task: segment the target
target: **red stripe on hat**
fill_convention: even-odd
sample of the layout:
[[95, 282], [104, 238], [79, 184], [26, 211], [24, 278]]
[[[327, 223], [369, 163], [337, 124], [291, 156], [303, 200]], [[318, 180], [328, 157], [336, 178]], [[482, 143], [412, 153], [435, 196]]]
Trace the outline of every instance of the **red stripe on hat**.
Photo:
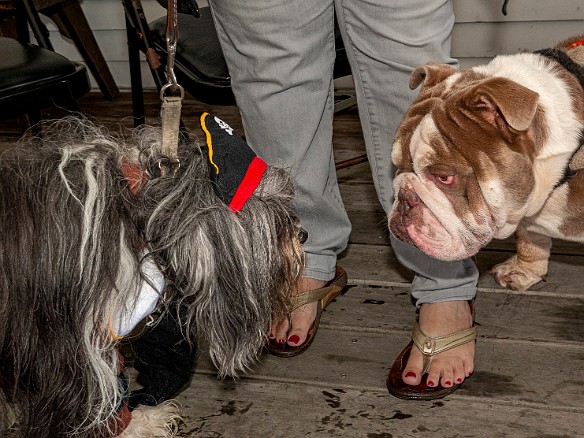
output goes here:
[[244, 205], [251, 196], [257, 187], [268, 165], [263, 160], [256, 156], [252, 161], [249, 166], [243, 179], [237, 189], [229, 205], [230, 209], [236, 213], [237, 213], [242, 209]]

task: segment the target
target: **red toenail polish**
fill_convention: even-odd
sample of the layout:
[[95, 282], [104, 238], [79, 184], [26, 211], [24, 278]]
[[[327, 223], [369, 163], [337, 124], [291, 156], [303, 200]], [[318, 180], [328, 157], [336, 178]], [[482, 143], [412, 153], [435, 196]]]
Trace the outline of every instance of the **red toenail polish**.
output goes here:
[[288, 340], [288, 342], [293, 344], [297, 344], [300, 340], [299, 336], [295, 335], [292, 335]]
[[446, 385], [450, 386], [451, 384], [451, 382], [450, 381], [446, 381], [445, 384]]
[[269, 338], [273, 339], [274, 337], [273, 333], [270, 332], [269, 334]]
[[286, 341], [283, 339], [278, 339], [277, 342], [282, 345], [285, 344]]
[[415, 373], [410, 371], [411, 372], [407, 372], [405, 376], [406, 377], [411, 377], [416, 378], [416, 374]]
[[429, 387], [433, 387], [435, 386], [434, 382], [430, 381], [429, 380], [427, 384]]
[[462, 381], [461, 377], [460, 379], [459, 377], [457, 380], [458, 383], [461, 383]]

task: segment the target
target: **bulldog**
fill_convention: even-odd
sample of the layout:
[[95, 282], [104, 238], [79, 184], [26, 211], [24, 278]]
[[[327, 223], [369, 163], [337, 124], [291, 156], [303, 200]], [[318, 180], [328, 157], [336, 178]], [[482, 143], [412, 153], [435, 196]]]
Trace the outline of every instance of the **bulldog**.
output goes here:
[[504, 239], [515, 233], [518, 249], [514, 256], [492, 269], [498, 283], [512, 290], [525, 290], [546, 277], [552, 238], [584, 242], [584, 170], [584, 154], [579, 151], [583, 141], [584, 113], [584, 34], [564, 41], [553, 48], [536, 52], [497, 56], [488, 64], [458, 71], [447, 65], [429, 64], [418, 68], [411, 74], [410, 87], [414, 89], [421, 85], [421, 89], [397, 130], [391, 158], [397, 169], [394, 185], [395, 200], [388, 218], [391, 232], [398, 238], [414, 245], [432, 257], [443, 260], [460, 260], [472, 256], [493, 239]]

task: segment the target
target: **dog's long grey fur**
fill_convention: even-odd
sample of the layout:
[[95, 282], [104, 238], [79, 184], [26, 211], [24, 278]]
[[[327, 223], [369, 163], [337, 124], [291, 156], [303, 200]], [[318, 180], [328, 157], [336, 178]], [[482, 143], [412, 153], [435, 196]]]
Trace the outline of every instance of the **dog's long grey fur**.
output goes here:
[[[160, 133], [155, 129], [144, 130], [136, 144], [108, 136], [89, 123], [72, 118], [42, 128], [42, 138], [27, 136], [15, 146], [2, 149], [0, 156], [0, 433], [6, 432], [9, 417], [16, 415], [19, 434], [27, 437], [102, 436], [115, 433], [115, 416], [123, 400], [123, 390], [117, 376], [120, 368], [116, 343], [110, 329], [113, 315], [131, 311], [140, 289], [144, 248], [166, 276], [167, 286], [159, 309], [176, 297], [187, 310], [188, 320], [183, 332], [187, 338], [204, 337], [222, 377], [250, 367], [265, 342], [273, 315], [281, 316], [288, 310], [290, 295], [295, 287], [302, 256], [297, 237], [299, 225], [292, 209], [293, 191], [288, 174], [281, 169], [269, 167], [256, 191], [237, 215], [213, 193], [203, 152], [195, 144], [180, 147], [181, 166], [174, 175], [148, 178], [143, 170], [156, 165]], [[121, 170], [123, 161], [139, 168], [145, 177], [138, 192], [132, 192]]]

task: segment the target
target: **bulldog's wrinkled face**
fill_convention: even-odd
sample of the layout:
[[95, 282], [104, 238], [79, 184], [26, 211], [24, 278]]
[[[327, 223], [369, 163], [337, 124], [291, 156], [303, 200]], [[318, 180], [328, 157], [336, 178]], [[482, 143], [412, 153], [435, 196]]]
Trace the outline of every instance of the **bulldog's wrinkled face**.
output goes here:
[[410, 86], [414, 88], [423, 83], [421, 92], [406, 114], [397, 132], [391, 157], [397, 169], [394, 185], [395, 201], [389, 216], [390, 231], [398, 238], [413, 244], [432, 257], [444, 260], [460, 260], [473, 255], [493, 238], [504, 238], [511, 234], [525, 212], [534, 187], [533, 163], [544, 133], [537, 128], [537, 119], [541, 117], [538, 110], [538, 94], [508, 79], [486, 76], [471, 70], [457, 72], [448, 65], [427, 65], [413, 71]]

